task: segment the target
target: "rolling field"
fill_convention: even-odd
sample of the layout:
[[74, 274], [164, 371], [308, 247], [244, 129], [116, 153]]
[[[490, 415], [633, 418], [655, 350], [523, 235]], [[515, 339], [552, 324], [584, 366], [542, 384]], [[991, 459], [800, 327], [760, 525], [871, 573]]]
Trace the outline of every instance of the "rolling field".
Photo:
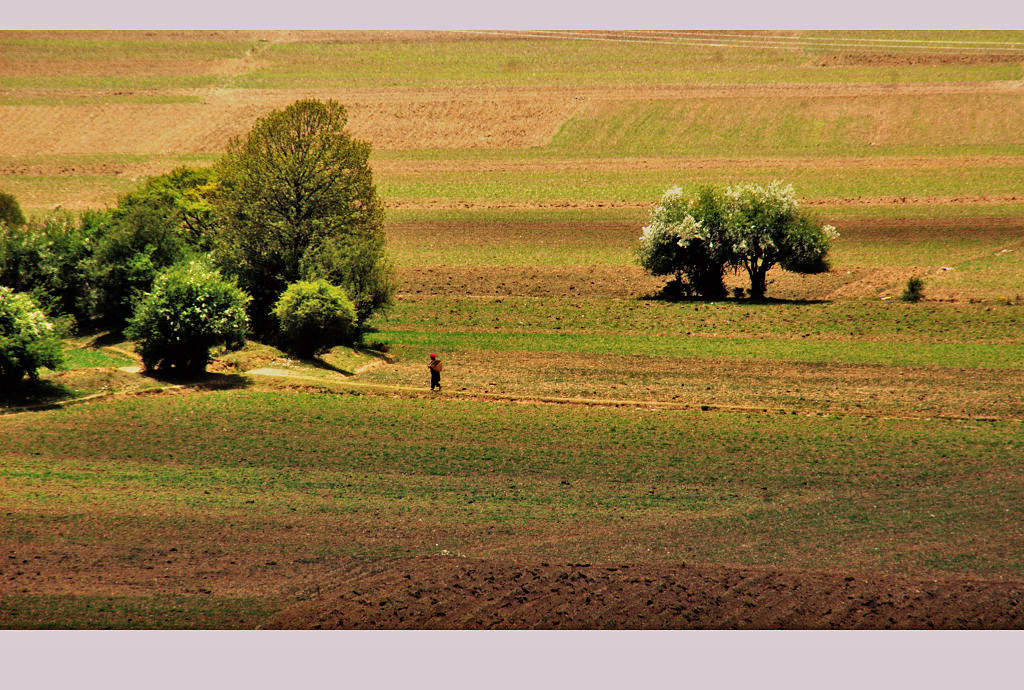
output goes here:
[[[207, 165], [261, 114], [301, 97], [333, 97], [350, 108], [351, 129], [368, 140], [400, 284], [397, 302], [365, 338], [377, 351], [338, 351], [320, 361], [295, 362], [265, 345], [218, 355], [207, 380], [173, 384], [137, 374], [131, 344], [104, 337], [70, 340], [67, 370], [47, 373], [34, 400], [4, 399], [0, 422], [0, 628], [527, 627], [1024, 627], [1024, 161], [1024, 32], [731, 33], [682, 32], [368, 33], [1, 33], [0, 38], [0, 189], [14, 193], [28, 212], [105, 206], [143, 179], [181, 165]], [[772, 270], [766, 303], [654, 300], [664, 281], [643, 274], [631, 259], [648, 210], [667, 187], [777, 178], [793, 182], [805, 204], [840, 230], [829, 273], [808, 277]], [[444, 360], [443, 393], [427, 392], [426, 355]], [[898, 300], [910, 276], [924, 277], [925, 302]], [[745, 286], [745, 276], [728, 274], [729, 287]]]

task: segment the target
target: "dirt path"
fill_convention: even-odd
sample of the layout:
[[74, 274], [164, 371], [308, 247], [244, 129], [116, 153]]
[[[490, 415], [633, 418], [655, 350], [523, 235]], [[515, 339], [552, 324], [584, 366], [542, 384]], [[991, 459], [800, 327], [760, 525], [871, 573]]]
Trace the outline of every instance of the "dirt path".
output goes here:
[[261, 368], [247, 371], [245, 375], [274, 377], [314, 384], [328, 391], [349, 390], [405, 397], [426, 397], [539, 405], [563, 405], [587, 407], [612, 407], [657, 410], [683, 410], [709, 412], [731, 412], [751, 414], [769, 414], [816, 417], [827, 416], [853, 416], [883, 419], [935, 419], [965, 421], [1003, 421], [1001, 417], [981, 415], [931, 414], [923, 413], [918, 415], [908, 414], [900, 415], [873, 413], [869, 410], [834, 412], [801, 409], [778, 406], [746, 406], [722, 404], [710, 402], [702, 403], [650, 400], [548, 396], [527, 396], [477, 391], [453, 391], [433, 392], [424, 387], [375, 383], [341, 378], [314, 376], [277, 368]]

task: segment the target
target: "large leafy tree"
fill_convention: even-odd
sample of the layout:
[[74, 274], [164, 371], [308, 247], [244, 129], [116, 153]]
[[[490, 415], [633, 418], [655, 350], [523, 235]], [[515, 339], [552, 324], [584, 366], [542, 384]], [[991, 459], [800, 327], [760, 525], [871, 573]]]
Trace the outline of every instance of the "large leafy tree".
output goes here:
[[94, 308], [95, 292], [90, 273], [92, 251], [99, 237], [100, 227], [106, 216], [100, 213], [86, 212], [80, 219], [65, 211], [56, 211], [45, 216], [34, 218], [20, 228], [14, 228], [0, 224], [0, 283], [17, 291], [30, 293], [37, 304], [52, 317], [70, 315], [79, 326], [91, 320]]
[[776, 265], [798, 273], [817, 273], [829, 270], [826, 258], [832, 240], [839, 235], [832, 226], [823, 226], [801, 212], [792, 186], [774, 181], [767, 186], [752, 184], [739, 185], [726, 190], [726, 223], [735, 256], [735, 262], [747, 271], [750, 281], [750, 294], [753, 299], [763, 299], [767, 289], [767, 272]]
[[246, 137], [233, 139], [217, 167], [218, 188], [213, 200], [222, 227], [214, 253], [221, 267], [238, 277], [239, 285], [251, 295], [250, 315], [255, 333], [265, 336], [276, 333], [273, 306], [289, 284], [304, 278], [326, 278], [340, 285], [356, 300], [362, 318], [389, 301], [392, 283], [388, 274], [376, 282], [375, 294], [367, 295], [368, 274], [385, 268], [383, 216], [368, 163], [370, 145], [351, 138], [345, 130], [347, 119], [345, 108], [334, 101], [302, 100], [259, 119]]
[[90, 260], [92, 279], [98, 289], [97, 314], [101, 322], [112, 328], [122, 328], [130, 317], [140, 296], [151, 288], [157, 272], [187, 258], [193, 253], [179, 225], [179, 219], [168, 213], [167, 207], [155, 198], [136, 199], [127, 202], [123, 201], [103, 219], [93, 255]]
[[637, 254], [637, 260], [643, 268], [653, 275], [674, 275], [677, 286], [682, 286], [682, 278], [685, 274], [690, 287], [703, 297], [711, 299], [724, 297], [726, 293], [723, 278], [726, 265], [734, 260], [726, 233], [725, 222], [726, 211], [722, 192], [712, 187], [702, 188], [695, 197], [686, 195], [677, 187], [668, 190], [652, 212], [650, 224], [644, 228]]
[[767, 272], [776, 265], [793, 272], [814, 273], [828, 271], [827, 253], [838, 234], [832, 226], [822, 225], [800, 210], [792, 186], [775, 181], [768, 185], [746, 184], [725, 188], [704, 187], [694, 196], [685, 196], [679, 187], [668, 190], [652, 213], [650, 224], [644, 228], [636, 255], [639, 263], [653, 275], [675, 275], [678, 284], [685, 274], [691, 288], [703, 297], [716, 298], [726, 295], [723, 277], [726, 267], [745, 268], [751, 283], [750, 292], [752, 299], [763, 299], [767, 289]]
[[216, 221], [210, 201], [216, 187], [212, 168], [194, 168], [180, 166], [167, 173], [147, 179], [139, 188], [121, 197], [118, 204], [118, 211], [123, 214], [135, 207], [145, 207], [158, 208], [163, 215], [178, 225], [185, 241], [196, 250], [204, 252], [211, 250], [216, 230]]

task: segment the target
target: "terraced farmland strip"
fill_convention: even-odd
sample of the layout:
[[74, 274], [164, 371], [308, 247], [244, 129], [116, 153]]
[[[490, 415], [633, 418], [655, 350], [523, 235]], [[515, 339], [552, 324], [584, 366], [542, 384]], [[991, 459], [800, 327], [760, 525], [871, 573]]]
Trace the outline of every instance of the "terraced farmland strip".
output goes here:
[[462, 351], [466, 350], [587, 353], [595, 355], [638, 355], [686, 358], [724, 357], [734, 359], [755, 359], [792, 362], [821, 363], [879, 364], [893, 366], [927, 366], [1024, 370], [1024, 344], [968, 344], [920, 343], [911, 348], [902, 343], [729, 337], [657, 336], [606, 334], [597, 335], [566, 333], [525, 333], [512, 331], [448, 332], [441, 330], [381, 330], [374, 337], [390, 345], [427, 350]]

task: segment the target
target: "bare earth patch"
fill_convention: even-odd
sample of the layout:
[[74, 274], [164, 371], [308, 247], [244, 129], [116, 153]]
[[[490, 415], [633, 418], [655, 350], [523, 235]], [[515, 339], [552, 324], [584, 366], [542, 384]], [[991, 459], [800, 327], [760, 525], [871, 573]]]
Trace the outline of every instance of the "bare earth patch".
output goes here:
[[[575, 110], [578, 101], [570, 94], [523, 94], [498, 90], [454, 94], [447, 90], [417, 90], [397, 93], [387, 90], [321, 90], [315, 91], [202, 89], [203, 103], [138, 104], [134, 103], [63, 106], [0, 106], [0, 156], [24, 156], [44, 154], [137, 154], [206, 153], [223, 151], [230, 137], [246, 133], [258, 117], [301, 98], [333, 98], [343, 102], [350, 111], [350, 132], [382, 149], [530, 147], [546, 144], [561, 125]], [[233, 63], [223, 69], [244, 69], [246, 65]]]
[[743, 568], [712, 565], [555, 564], [494, 561], [454, 557], [422, 557], [385, 563], [337, 581], [332, 592], [276, 613], [261, 627], [312, 629], [711, 629], [1016, 629], [1024, 627], [1024, 581], [990, 581], [961, 578], [921, 579], [827, 572]]
[[[740, 409], [775, 414], [786, 413], [908, 417], [967, 417], [1024, 419], [1024, 374], [1018, 371], [839, 364], [817, 364], [720, 358], [682, 359], [657, 357], [535, 352], [466, 351], [446, 355], [445, 389], [461, 396], [474, 394], [519, 397], [525, 402], [542, 398], [588, 399], [640, 406], [666, 404], [692, 409]], [[364, 380], [426, 391], [424, 367], [420, 361], [402, 361], [364, 376]]]

